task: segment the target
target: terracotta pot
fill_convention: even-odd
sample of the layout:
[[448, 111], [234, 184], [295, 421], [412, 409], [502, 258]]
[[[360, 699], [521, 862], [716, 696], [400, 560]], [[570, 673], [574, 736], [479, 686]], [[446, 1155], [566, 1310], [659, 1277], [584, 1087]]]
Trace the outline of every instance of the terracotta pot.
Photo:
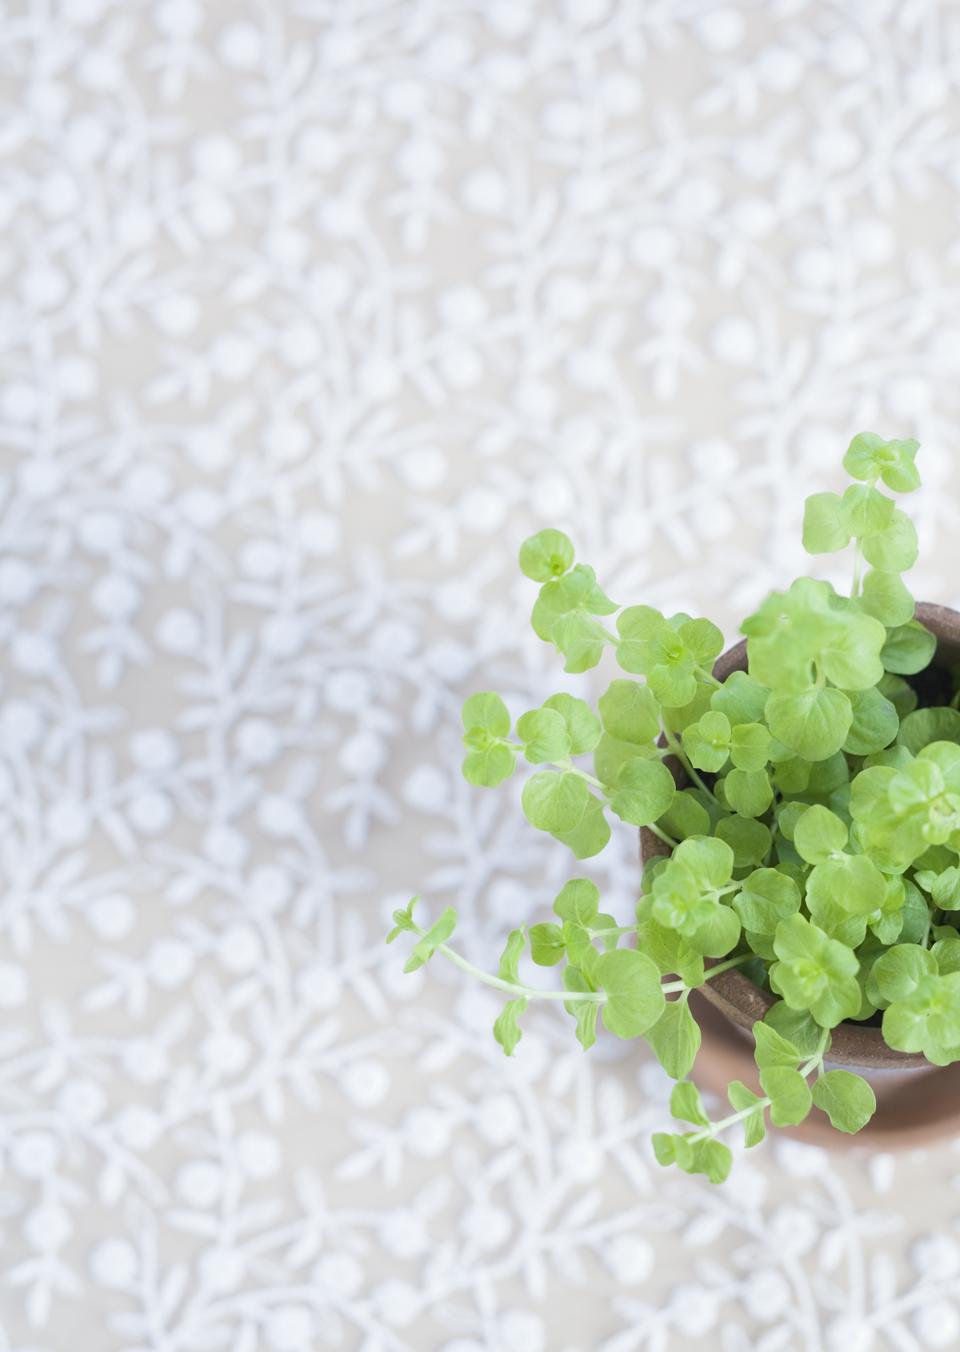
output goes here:
[[[833, 1145], [856, 1144], [868, 1136], [875, 1149], [897, 1144], [914, 1145], [960, 1131], [960, 1065], [933, 1069], [922, 1055], [899, 1052], [886, 1047], [879, 1028], [844, 1022], [834, 1030], [828, 1064], [855, 1067], [871, 1081], [877, 1095], [878, 1109], [870, 1124], [854, 1137], [833, 1131], [824, 1115], [815, 1110], [803, 1125], [788, 1133], [804, 1140]], [[750, 1032], [755, 1022], [763, 1018], [775, 999], [734, 968], [709, 981], [691, 999], [704, 1039], [692, 1077], [703, 1087], [723, 1096], [731, 1079], [741, 1079], [756, 1091], [759, 1087]], [[960, 662], [960, 613], [946, 607], [920, 602], [916, 617], [938, 637], [933, 665], [948, 667]], [[736, 670], [747, 670], [746, 641], [742, 641], [720, 656], [713, 669], [720, 681]], [[641, 861], [669, 853], [669, 847], [645, 827], [640, 830]], [[680, 765], [674, 761], [670, 766], [681, 787], [688, 782]]]

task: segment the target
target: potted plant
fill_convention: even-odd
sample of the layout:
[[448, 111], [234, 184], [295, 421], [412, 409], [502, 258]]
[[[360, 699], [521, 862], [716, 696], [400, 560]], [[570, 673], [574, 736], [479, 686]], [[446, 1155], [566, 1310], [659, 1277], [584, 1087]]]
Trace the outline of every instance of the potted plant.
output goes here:
[[[814, 555], [854, 547], [850, 596], [807, 576], [772, 594], [741, 625], [746, 640], [721, 656], [722, 634], [709, 620], [611, 602], [563, 532], [543, 529], [520, 547], [520, 567], [540, 588], [532, 613], [533, 630], [563, 654], [566, 672], [587, 672], [610, 647], [625, 675], [611, 681], [594, 710], [570, 693], [556, 694], [514, 722], [500, 696], [488, 692], [471, 695], [463, 709], [466, 779], [488, 788], [510, 778], [520, 757], [537, 767], [522, 787], [522, 807], [533, 827], [550, 833], [580, 860], [600, 853], [610, 838], [610, 815], [641, 831], [642, 887], [635, 915], [624, 923], [604, 911], [596, 885], [582, 876], [568, 881], [554, 901], [552, 920], [511, 931], [496, 974], [479, 971], [448, 944], [457, 920], [452, 908], [423, 928], [409, 906], [395, 913], [390, 940], [407, 931], [416, 938], [407, 971], [439, 954], [507, 996], [493, 1033], [508, 1055], [521, 1039], [520, 1019], [534, 999], [561, 1002], [585, 1050], [595, 1042], [598, 1022], [617, 1038], [644, 1037], [675, 1084], [670, 1110], [688, 1129], [654, 1136], [656, 1159], [719, 1182], [728, 1174], [732, 1154], [720, 1135], [738, 1124], [749, 1147], [763, 1138], [767, 1123], [794, 1127], [817, 1108], [839, 1132], [856, 1133], [870, 1121], [877, 1103], [870, 1082], [843, 1066], [914, 1068], [960, 1061], [960, 717], [953, 661], [960, 659], [960, 616], [941, 607], [917, 607], [900, 575], [917, 561], [917, 537], [912, 522], [889, 495], [917, 489], [916, 443], [862, 433], [854, 438], [842, 462], [853, 480], [844, 493], [819, 492], [806, 501], [802, 541]], [[712, 1121], [690, 1076], [702, 1040], [690, 994], [701, 993], [754, 1035], [755, 1089], [736, 1078], [727, 1087], [731, 1112]], [[562, 989], [535, 988], [520, 977], [519, 961], [528, 948], [534, 964], [562, 967]]]

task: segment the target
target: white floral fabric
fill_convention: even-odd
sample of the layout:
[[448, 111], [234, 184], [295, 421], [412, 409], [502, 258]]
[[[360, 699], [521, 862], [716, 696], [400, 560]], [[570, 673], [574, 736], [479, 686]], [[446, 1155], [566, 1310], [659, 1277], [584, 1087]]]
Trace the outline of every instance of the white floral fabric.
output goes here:
[[[599, 674], [572, 683], [526, 627], [532, 589], [514, 566], [520, 538], [546, 523], [568, 528], [614, 597], [710, 614], [732, 635], [747, 606], [806, 567], [798, 539], [803, 494], [836, 483], [845, 441], [861, 427], [923, 440], [918, 596], [958, 602], [960, 8], [954, 3], [652, 0], [10, 0], [0, 8], [0, 1009], [0, 1348], [5, 1352], [314, 1352], [619, 1352], [951, 1348], [960, 1343], [960, 1158], [954, 1145], [899, 1156], [771, 1143], [740, 1159], [724, 1189], [658, 1169], [647, 1140], [667, 1120], [667, 1082], [641, 1049], [605, 1040], [585, 1057], [558, 1011], [532, 1014], [512, 1062], [491, 1041], [497, 998], [438, 965], [404, 977], [402, 943], [384, 948], [390, 910], [419, 890], [426, 913], [456, 905], [463, 952], [491, 966], [511, 925], [542, 917], [573, 861], [523, 823], [514, 790], [471, 790], [459, 776], [458, 705], [473, 689], [502, 688], [516, 712], [560, 688], [598, 690]], [[624, 828], [593, 871], [609, 908], [628, 916], [638, 877], [634, 834]]]

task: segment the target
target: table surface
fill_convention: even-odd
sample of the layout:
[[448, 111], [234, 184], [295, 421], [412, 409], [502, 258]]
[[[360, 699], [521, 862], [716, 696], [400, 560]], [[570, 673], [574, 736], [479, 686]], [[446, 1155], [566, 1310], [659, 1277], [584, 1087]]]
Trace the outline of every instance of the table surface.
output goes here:
[[[419, 890], [429, 911], [458, 907], [464, 953], [490, 966], [511, 924], [542, 918], [571, 867], [565, 850], [525, 827], [514, 789], [474, 791], [459, 777], [458, 709], [466, 692], [497, 687], [520, 710], [560, 687], [598, 694], [600, 672], [571, 682], [525, 625], [532, 591], [514, 565], [519, 539], [548, 522], [569, 528], [615, 598], [711, 615], [729, 634], [762, 594], [808, 568], [798, 540], [803, 495], [840, 484], [839, 458], [857, 429], [921, 438], [925, 487], [913, 502], [925, 556], [911, 578], [917, 596], [957, 604], [960, 9], [955, 3], [656, 0], [260, 0], [10, 0], [0, 8], [0, 439], [0, 1348], [5, 1352], [313, 1352], [602, 1352], [956, 1347], [960, 1159], [953, 1144], [918, 1154], [828, 1153], [781, 1141], [740, 1157], [725, 1189], [657, 1169], [647, 1140], [667, 1118], [667, 1082], [641, 1049], [608, 1040], [583, 1056], [556, 1010], [530, 1015], [517, 1057], [507, 1062], [489, 1035], [498, 1000], [437, 965], [410, 977], [383, 938], [392, 906]], [[592, 873], [617, 913], [628, 916], [638, 877], [634, 834], [624, 829]]]

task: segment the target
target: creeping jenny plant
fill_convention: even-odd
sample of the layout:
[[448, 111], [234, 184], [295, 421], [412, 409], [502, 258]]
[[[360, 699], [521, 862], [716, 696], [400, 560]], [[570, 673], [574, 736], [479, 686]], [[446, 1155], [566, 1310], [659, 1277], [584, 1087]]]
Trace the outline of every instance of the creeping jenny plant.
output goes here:
[[[720, 1133], [739, 1123], [749, 1147], [764, 1138], [766, 1112], [775, 1125], [799, 1124], [816, 1104], [842, 1132], [856, 1132], [871, 1118], [876, 1100], [866, 1080], [843, 1069], [825, 1070], [833, 1029], [844, 1020], [880, 1022], [886, 1044], [943, 1066], [960, 1058], [960, 699], [949, 677], [938, 692], [943, 703], [920, 708], [914, 678], [932, 662], [936, 639], [914, 617], [914, 601], [900, 575], [917, 561], [917, 532], [889, 494], [917, 489], [916, 442], [855, 436], [842, 462], [853, 481], [843, 494], [817, 493], [806, 502], [802, 541], [811, 554], [854, 548], [851, 595], [806, 576], [768, 597], [744, 623], [749, 667], [720, 682], [710, 673], [724, 641], [711, 621], [611, 602], [563, 532], [545, 529], [522, 544], [519, 567], [541, 587], [532, 611], [532, 628], [564, 655], [566, 672], [586, 672], [610, 646], [625, 676], [611, 681], [594, 712], [582, 699], [559, 693], [516, 720], [496, 693], [474, 693], [463, 706], [466, 779], [492, 787], [511, 777], [520, 756], [538, 768], [523, 784], [522, 807], [532, 826], [552, 834], [579, 860], [598, 854], [611, 836], [610, 817], [655, 832], [673, 851], [647, 862], [635, 918], [625, 925], [604, 912], [596, 885], [583, 877], [567, 882], [553, 903], [554, 919], [511, 932], [496, 974], [481, 972], [448, 945], [457, 917], [449, 908], [427, 929], [413, 919], [414, 902], [396, 914], [390, 940], [407, 931], [416, 937], [407, 971], [440, 954], [507, 996], [493, 1033], [508, 1055], [521, 1039], [520, 1021], [532, 1000], [561, 1001], [585, 1050], [595, 1042], [598, 1022], [620, 1039], [644, 1036], [675, 1084], [670, 1111], [693, 1129], [653, 1137], [657, 1160], [722, 1182], [732, 1161]], [[689, 1075], [701, 1037], [688, 1002], [690, 992], [734, 965], [779, 998], [754, 1032], [761, 1096], [737, 1081], [729, 1085], [730, 1115], [711, 1121]], [[521, 979], [518, 963], [528, 947], [534, 964], [562, 967], [562, 989], [535, 988]], [[689, 787], [678, 789], [666, 759], [678, 761]]]

